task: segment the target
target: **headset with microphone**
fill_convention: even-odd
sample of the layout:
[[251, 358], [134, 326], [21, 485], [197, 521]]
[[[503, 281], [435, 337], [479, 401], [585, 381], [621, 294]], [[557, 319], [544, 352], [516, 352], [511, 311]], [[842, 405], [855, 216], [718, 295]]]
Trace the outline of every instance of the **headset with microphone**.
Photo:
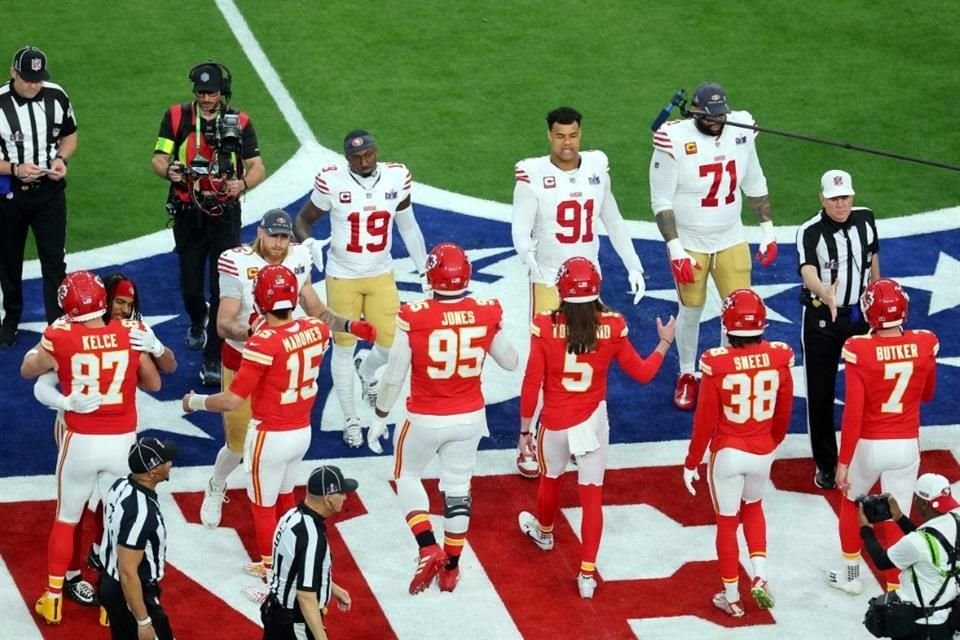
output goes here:
[[220, 70], [221, 75], [220, 92], [228, 103], [232, 95], [232, 75], [228, 68], [223, 64], [211, 59], [193, 66], [190, 71], [188, 77], [195, 85], [199, 80], [199, 73], [204, 67], [215, 66]]

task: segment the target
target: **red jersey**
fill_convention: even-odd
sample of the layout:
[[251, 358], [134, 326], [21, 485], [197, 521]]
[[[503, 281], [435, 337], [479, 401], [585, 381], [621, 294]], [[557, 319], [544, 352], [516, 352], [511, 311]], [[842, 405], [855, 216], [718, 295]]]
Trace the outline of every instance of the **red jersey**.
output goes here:
[[41, 347], [51, 354], [57, 363], [57, 370], [61, 391], [66, 397], [79, 389], [84, 393], [99, 392], [103, 397], [103, 402], [97, 410], [85, 415], [68, 411], [63, 414], [68, 431], [85, 434], [121, 434], [135, 431], [137, 426], [136, 393], [141, 352], [131, 349], [129, 330], [135, 327], [143, 328], [142, 322], [130, 320], [114, 321], [102, 327], [90, 327], [61, 318], [45, 329], [41, 341]]
[[639, 356], [627, 337], [628, 329], [622, 314], [611, 312], [602, 312], [597, 329], [597, 341], [593, 351], [582, 354], [567, 353], [566, 326], [562, 314], [553, 315], [551, 311], [536, 315], [531, 325], [531, 346], [521, 392], [521, 418], [532, 418], [541, 388], [543, 389], [543, 407], [540, 419], [544, 429], [563, 430], [585, 422], [606, 398], [607, 374], [611, 362], [615, 359], [628, 375], [641, 382], [649, 382], [660, 368], [664, 357], [658, 352], [654, 352], [645, 360]]
[[259, 430], [282, 431], [298, 429], [310, 425], [310, 415], [317, 395], [319, 368], [329, 344], [330, 328], [317, 318], [307, 317], [291, 321], [279, 326], [265, 327], [246, 340], [241, 366], [228, 388], [232, 393], [244, 398], [252, 394], [251, 407], [252, 418], [260, 422]]
[[938, 338], [931, 332], [923, 330], [905, 330], [900, 336], [884, 337], [873, 333], [849, 338], [844, 345], [842, 355], [845, 365], [846, 394], [842, 423], [839, 463], [850, 464], [858, 439], [905, 439], [918, 437], [920, 425], [920, 404], [933, 398], [936, 381], [936, 356], [939, 350]]
[[408, 412], [429, 415], [453, 415], [477, 411], [485, 406], [481, 388], [481, 374], [484, 361], [494, 339], [501, 327], [503, 312], [499, 301], [467, 297], [454, 301], [426, 300], [403, 305], [397, 314], [396, 324], [408, 334], [411, 353], [411, 376], [410, 393], [406, 404]]
[[790, 420], [793, 402], [793, 381], [790, 369], [794, 363], [794, 352], [786, 343], [762, 341], [742, 347], [721, 347], [708, 350], [701, 356], [700, 365], [702, 376], [694, 419], [693, 433], [685, 462], [686, 468], [694, 468], [699, 465], [709, 442], [711, 452], [731, 448], [759, 455], [771, 453], [785, 436]]

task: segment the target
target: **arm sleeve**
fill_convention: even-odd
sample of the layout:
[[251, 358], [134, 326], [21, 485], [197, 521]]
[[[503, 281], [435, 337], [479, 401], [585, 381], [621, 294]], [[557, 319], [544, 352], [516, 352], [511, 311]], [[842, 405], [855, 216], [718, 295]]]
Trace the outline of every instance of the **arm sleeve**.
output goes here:
[[256, 132], [252, 120], [248, 119], [246, 124], [243, 128], [241, 134], [241, 157], [245, 160], [260, 156], [260, 152]]
[[625, 224], [617, 202], [612, 192], [609, 181], [607, 179], [603, 206], [600, 212], [600, 217], [607, 231], [610, 241], [621, 260], [628, 271], [643, 271], [642, 265]]
[[624, 337], [616, 353], [616, 358], [619, 365], [631, 378], [645, 384], [651, 381], [659, 370], [663, 362], [663, 357], [659, 352], [653, 351], [645, 360], [638, 354], [630, 341]]
[[779, 444], [784, 438], [789, 427], [792, 413], [794, 387], [792, 375], [789, 367], [786, 366], [779, 369], [780, 382], [776, 401], [776, 405], [772, 423], [771, 434], [775, 442]]
[[857, 367], [848, 362], [844, 368], [845, 378], [845, 401], [842, 419], [840, 448], [838, 458], [840, 463], [849, 465], [855, 450], [861, 431], [865, 393], [862, 377]]
[[172, 124], [172, 118], [169, 108], [162, 118], [155, 147], [154, 152], [172, 156], [174, 153], [176, 145], [176, 132], [173, 131]]
[[758, 155], [755, 147], [753, 147], [747, 161], [747, 165], [744, 169], [743, 181], [741, 184], [741, 188], [746, 195], [750, 197], [758, 197], [768, 195], [768, 188], [766, 179], [759, 161]]
[[326, 555], [328, 542], [326, 536], [312, 527], [308, 527], [301, 538], [297, 540], [294, 565], [301, 564], [296, 587], [297, 591], [319, 592], [324, 582], [323, 567], [323, 561]]
[[798, 256], [798, 273], [803, 266], [808, 265], [818, 267], [816, 252], [816, 245], [818, 241], [818, 234], [815, 226], [805, 227], [801, 226], [798, 233], [796, 245]]
[[937, 372], [936, 369], [936, 357], [939, 351], [939, 342], [934, 338], [932, 347], [932, 351], [934, 362], [924, 386], [921, 398], [923, 402], [928, 402], [933, 399], [935, 393], [936, 387]]
[[720, 408], [720, 397], [715, 385], [713, 377], [705, 375], [702, 378], [693, 421], [693, 430], [687, 456], [684, 463], [685, 467], [689, 469], [696, 468], [701, 462], [715, 428], [719, 420]]
[[396, 212], [395, 219], [397, 229], [400, 234], [405, 246], [414, 262], [418, 273], [423, 273], [425, 269], [426, 257], [427, 256], [424, 237], [414, 215], [412, 205], [404, 209]]
[[512, 371], [516, 369], [519, 363], [519, 357], [516, 350], [503, 331], [498, 330], [492, 341], [489, 351], [490, 354], [501, 368], [508, 371]]
[[57, 386], [59, 381], [56, 372], [51, 371], [43, 374], [37, 378], [33, 388], [33, 392], [36, 399], [45, 406], [54, 410], [59, 409], [60, 403], [64, 397], [60, 392]]
[[217, 268], [219, 275], [219, 279], [220, 298], [227, 298], [242, 299], [242, 287], [239, 277], [239, 271], [236, 263], [231, 255], [228, 255], [233, 251], [229, 250], [224, 252], [219, 256]]
[[543, 385], [545, 370], [545, 360], [542, 339], [531, 334], [530, 351], [521, 388], [520, 409], [521, 418], [533, 418], [541, 389]]
[[[862, 526], [860, 529], [860, 534], [865, 548], [879, 570], [887, 570], [897, 568], [897, 566], [889, 555], [881, 546], [872, 527]], [[892, 552], [896, 545], [889, 550]], [[897, 544], [904, 541], [902, 539]], [[907, 545], [911, 547], [914, 545]]]
[[124, 501], [123, 516], [120, 523], [117, 539], [119, 544], [125, 547], [137, 550], [144, 550], [149, 532], [156, 529], [157, 524], [156, 519], [149, 511], [145, 495], [140, 491], [133, 491]]
[[59, 138], [61, 139], [76, 132], [78, 127], [72, 103], [64, 90], [60, 102], [64, 115], [60, 129]]
[[316, 174], [314, 181], [314, 187], [310, 196], [310, 200], [314, 206], [322, 212], [327, 213], [331, 211], [333, 207], [333, 203], [330, 194], [330, 189], [326, 180], [323, 176], [323, 171]]
[[867, 218], [867, 222], [872, 230], [873, 236], [873, 240], [869, 246], [868, 245], [868, 250], [875, 254], [879, 254], [879, 238], [876, 227], [875, 218], [872, 212]]
[[248, 360], [244, 359], [236, 375], [231, 382], [228, 390], [232, 393], [241, 398], [247, 398], [258, 385], [268, 369], [268, 367], [254, 363]]
[[389, 352], [387, 364], [379, 385], [377, 400], [377, 408], [385, 412], [389, 412], [397, 400], [411, 363], [412, 351], [410, 346], [408, 333], [402, 327], [397, 327], [393, 344]]
[[669, 153], [663, 150], [655, 149], [650, 161], [649, 177], [651, 196], [651, 205], [654, 214], [674, 208], [674, 200], [678, 183], [678, 171], [676, 159]]
[[527, 183], [517, 182], [514, 189], [513, 199], [511, 232], [514, 248], [520, 257], [525, 257], [531, 245], [531, 235], [533, 231], [538, 205], [537, 195]]

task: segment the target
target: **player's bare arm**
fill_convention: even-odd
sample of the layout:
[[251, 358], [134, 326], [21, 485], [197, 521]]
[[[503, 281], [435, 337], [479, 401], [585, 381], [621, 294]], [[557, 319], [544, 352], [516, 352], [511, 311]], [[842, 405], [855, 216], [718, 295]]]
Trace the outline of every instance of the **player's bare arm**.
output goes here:
[[297, 214], [294, 224], [294, 234], [300, 242], [312, 236], [312, 228], [315, 222], [328, 212], [319, 208], [308, 198]]
[[670, 209], [659, 211], [655, 216], [658, 229], [665, 241], [669, 242], [670, 240], [677, 239], [678, 235], [674, 211]]
[[342, 332], [347, 332], [347, 327], [348, 319], [335, 313], [321, 300], [311, 285], [308, 285], [301, 288], [299, 295], [300, 304], [307, 314], [320, 320], [329, 326], [333, 331]]
[[144, 555], [144, 550], [133, 549], [122, 545], [117, 545], [117, 559], [119, 578], [124, 598], [130, 611], [138, 621], [148, 619], [149, 613], [145, 604], [138, 569]]
[[771, 207], [769, 197], [768, 195], [767, 195], [753, 197], [749, 196], [746, 198], [748, 205], [752, 208], [756, 215], [759, 222], [767, 222], [772, 220]]
[[162, 383], [158, 368], [151, 355], [147, 353], [141, 353], [140, 358], [138, 372], [138, 387], [149, 392], [156, 392], [161, 389]]
[[221, 297], [217, 318], [217, 330], [218, 334], [221, 338], [234, 340], [242, 342], [249, 338], [250, 327], [247, 323], [240, 320], [237, 317], [241, 307], [241, 302], [239, 299], [230, 297]]
[[33, 379], [49, 371], [56, 370], [56, 360], [44, 349], [38, 343], [35, 347], [31, 349], [25, 354], [21, 367], [21, 376], [26, 379]]

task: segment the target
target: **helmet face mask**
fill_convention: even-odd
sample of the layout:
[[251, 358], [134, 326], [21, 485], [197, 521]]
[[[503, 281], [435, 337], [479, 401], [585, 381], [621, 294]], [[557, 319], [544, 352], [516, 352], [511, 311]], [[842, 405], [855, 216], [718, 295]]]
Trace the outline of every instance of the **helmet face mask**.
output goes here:
[[896, 281], [885, 277], [869, 283], [860, 301], [860, 306], [864, 317], [872, 330], [876, 330], [899, 327], [906, 321], [909, 307], [909, 296]]
[[79, 271], [68, 274], [58, 289], [58, 302], [61, 308], [71, 322], [85, 322], [102, 317], [106, 309], [107, 297], [106, 290], [100, 277], [88, 271]]
[[583, 257], [574, 257], [565, 261], [558, 272], [556, 283], [559, 296], [563, 302], [582, 303], [596, 301], [599, 297], [600, 287], [602, 280], [599, 272], [593, 262]]
[[287, 309], [294, 309], [297, 305], [299, 294], [298, 282], [294, 273], [284, 265], [269, 265], [259, 270], [254, 285], [254, 301], [257, 308], [262, 314]]
[[734, 291], [724, 300], [721, 310], [722, 324], [728, 336], [749, 337], [761, 336], [766, 326], [766, 309], [762, 299], [757, 293], [749, 289], [739, 289]]
[[467, 290], [472, 273], [472, 267], [468, 256], [461, 247], [453, 243], [443, 243], [434, 247], [428, 255], [426, 263], [426, 275], [427, 281], [432, 290], [441, 294], [454, 296], [464, 294]]

